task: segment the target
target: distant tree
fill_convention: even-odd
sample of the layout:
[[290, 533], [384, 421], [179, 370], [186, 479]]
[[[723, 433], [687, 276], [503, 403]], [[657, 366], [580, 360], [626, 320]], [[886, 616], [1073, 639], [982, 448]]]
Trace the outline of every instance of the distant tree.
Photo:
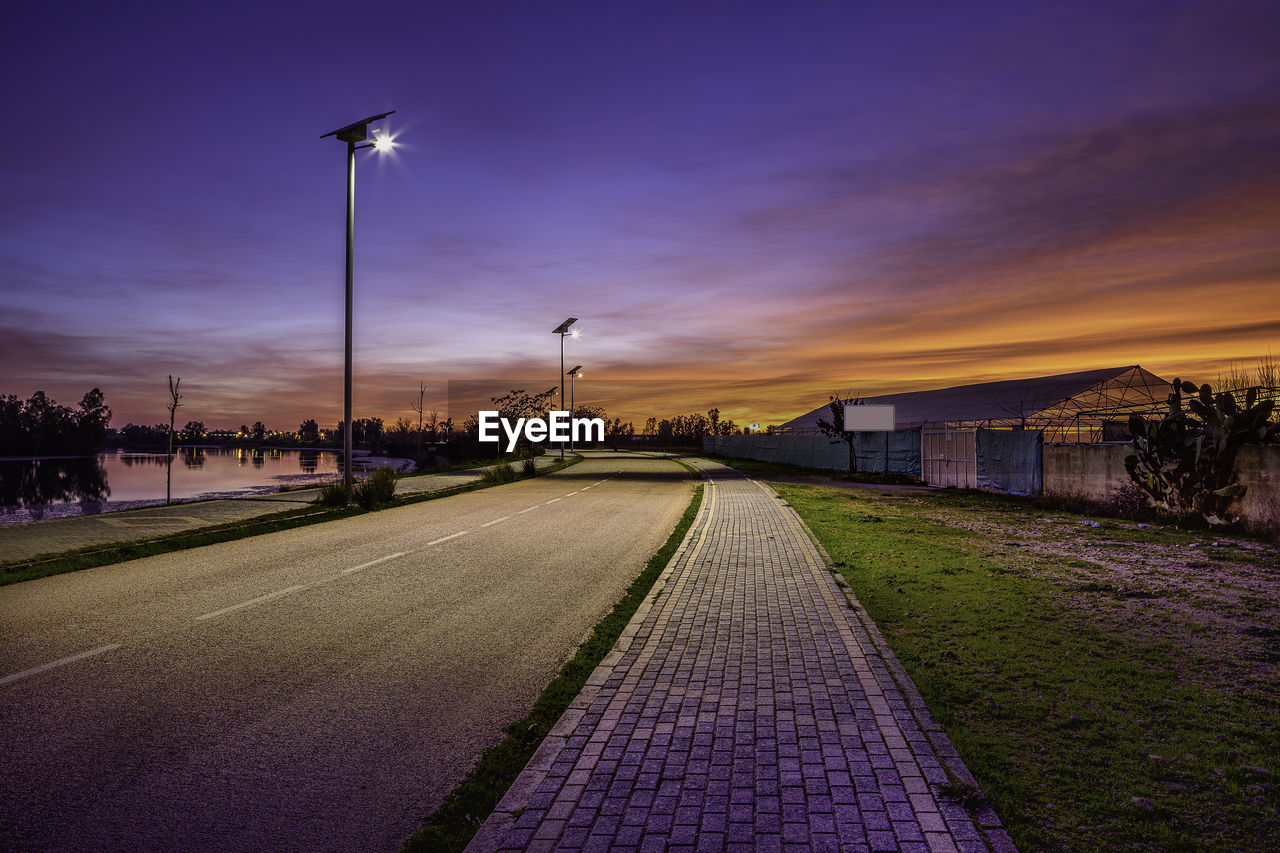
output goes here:
[[89, 454], [96, 453], [101, 449], [105, 440], [112, 415], [111, 409], [106, 405], [104, 393], [96, 386], [83, 396], [74, 417], [76, 426], [78, 451]]
[[59, 404], [42, 391], [37, 391], [24, 401], [14, 395], [0, 395], [0, 455], [91, 454], [98, 452], [105, 440], [111, 415], [100, 389], [94, 388], [83, 397], [75, 410]]
[[267, 430], [262, 421], [256, 421], [252, 428], [252, 436], [255, 441], [261, 441], [265, 438]]
[[317, 439], [319, 434], [319, 430], [317, 422], [313, 419], [308, 419], [300, 424], [299, 431], [300, 438], [305, 441], [313, 441]]
[[822, 418], [818, 418], [817, 425], [823, 435], [833, 439], [832, 445], [842, 441], [848, 445], [848, 474], [856, 473], [855, 433], [844, 430], [844, 409], [846, 405], [861, 405], [860, 396], [849, 393], [843, 398], [837, 393], [832, 393], [829, 398], [829, 407], [832, 417], [830, 421]]
[[[552, 401], [558, 389], [554, 387], [541, 393], [529, 394], [523, 389], [511, 389], [507, 394], [491, 399], [500, 415], [513, 423], [520, 418], [546, 418], [549, 413]], [[499, 448], [504, 447], [503, 443], [499, 441]], [[523, 437], [518, 442], [526, 441]]]
[[32, 455], [58, 451], [64, 448], [71, 414], [68, 408], [60, 406], [42, 391], [36, 391], [26, 402], [22, 410], [20, 418], [24, 431], [28, 437], [29, 451]]
[[119, 430], [123, 443], [129, 446], [154, 446], [164, 444], [167, 439], [168, 428], [166, 424], [157, 424], [152, 426], [129, 423]]
[[182, 438], [188, 441], [197, 440], [203, 437], [206, 431], [205, 424], [201, 421], [193, 421], [187, 422], [182, 431]]
[[22, 414], [23, 404], [18, 396], [10, 394], [0, 396], [0, 455], [16, 455], [22, 452], [22, 447], [25, 443], [25, 435], [22, 425]]
[[654, 436], [658, 434], [657, 418], [653, 417], [648, 417], [641, 433], [646, 436]]
[[[384, 430], [382, 418], [357, 418], [352, 421], [352, 438], [353, 444], [362, 442], [374, 445], [381, 441]], [[337, 432], [339, 436], [345, 435], [345, 421], [339, 421], [337, 428]]]
[[635, 431], [633, 423], [629, 422], [624, 423], [621, 418], [615, 417], [610, 421], [606, 421], [606, 436], [613, 438], [629, 438], [635, 435]]

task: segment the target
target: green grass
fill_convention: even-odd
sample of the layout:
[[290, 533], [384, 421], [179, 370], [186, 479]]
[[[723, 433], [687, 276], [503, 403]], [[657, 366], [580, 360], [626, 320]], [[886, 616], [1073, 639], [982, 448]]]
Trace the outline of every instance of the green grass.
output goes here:
[[702, 501], [703, 487], [698, 485], [681, 519], [665, 543], [649, 560], [644, 570], [632, 583], [610, 614], [597, 624], [590, 637], [542, 693], [528, 716], [507, 726], [505, 740], [485, 752], [470, 773], [445, 799], [442, 805], [406, 843], [403, 849], [408, 853], [462, 850], [493, 810], [555, 724], [576, 696], [601, 660], [608, 654], [680, 544], [696, 516]]
[[1270, 627], [1280, 604], [1276, 550], [1255, 542], [1106, 521], [1093, 528], [1077, 516], [1038, 511], [1025, 502], [967, 492], [890, 498], [870, 492], [778, 484], [774, 486], [806, 521], [900, 659], [1022, 850], [1264, 851], [1280, 849], [1280, 801], [1272, 774], [1280, 773], [1280, 633]]
[[[349, 506], [324, 506], [320, 504], [259, 516], [243, 521], [203, 527], [166, 536], [105, 545], [98, 545], [51, 554], [45, 554], [0, 564], [0, 586], [43, 577], [229, 541], [351, 517], [371, 510]], [[481, 480], [437, 491], [397, 496], [388, 503], [376, 504], [375, 508], [403, 506], [499, 485]], [[540, 470], [539, 476], [561, 470], [582, 461], [579, 455]]]

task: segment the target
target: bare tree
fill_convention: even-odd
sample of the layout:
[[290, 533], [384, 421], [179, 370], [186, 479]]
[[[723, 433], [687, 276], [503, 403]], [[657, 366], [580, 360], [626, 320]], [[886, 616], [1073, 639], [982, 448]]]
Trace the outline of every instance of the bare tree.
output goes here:
[[[417, 445], [417, 449], [415, 461], [415, 469], [420, 468], [422, 453], [421, 449], [422, 443], [422, 434], [424, 414], [425, 388], [425, 383], [420, 382], [419, 397], [414, 401], [410, 401], [411, 409], [418, 414]], [[431, 414], [433, 425], [436, 417], [434, 410]]]
[[838, 392], [829, 395], [829, 407], [832, 417], [831, 422], [818, 417], [817, 425], [822, 434], [832, 439], [832, 444], [842, 441], [847, 445], [849, 455], [848, 474], [856, 474], [857, 462], [855, 446], [855, 434], [844, 429], [844, 410], [846, 405], [861, 405], [861, 396], [852, 392], [846, 392], [843, 399]]
[[1264, 391], [1280, 388], [1280, 361], [1269, 352], [1264, 356], [1259, 356], [1255, 367], [1251, 370], [1243, 363], [1232, 362], [1228, 368], [1227, 373], [1220, 375], [1217, 383], [1220, 390], [1229, 392], [1244, 391], [1250, 388], [1257, 388]]
[[181, 404], [182, 395], [179, 393], [180, 377], [176, 379], [170, 374], [168, 378], [170, 400], [166, 404], [170, 415], [168, 451], [168, 459], [166, 479], [166, 504], [171, 502], [171, 471], [176, 410]]

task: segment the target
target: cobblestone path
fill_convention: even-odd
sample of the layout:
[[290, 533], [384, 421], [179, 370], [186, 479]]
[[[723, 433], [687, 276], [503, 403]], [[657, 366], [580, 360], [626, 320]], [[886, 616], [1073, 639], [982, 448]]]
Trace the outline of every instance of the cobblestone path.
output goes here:
[[625, 632], [470, 845], [467, 851], [783, 851], [1013, 851], [1013, 845], [989, 807], [970, 813], [938, 790], [953, 778], [973, 784], [972, 777], [864, 611], [832, 574], [797, 514], [768, 488], [716, 463], [698, 461], [708, 481], [702, 510], [684, 542]]

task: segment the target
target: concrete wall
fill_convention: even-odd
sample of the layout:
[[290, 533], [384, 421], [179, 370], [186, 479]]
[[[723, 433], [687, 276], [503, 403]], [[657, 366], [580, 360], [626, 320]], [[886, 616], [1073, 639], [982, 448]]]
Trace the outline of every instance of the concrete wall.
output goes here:
[[1265, 446], [1247, 446], [1240, 449], [1236, 466], [1240, 483], [1248, 488], [1241, 502], [1241, 515], [1255, 528], [1280, 531], [1280, 446], [1272, 444]]
[[1129, 480], [1123, 460], [1130, 449], [1128, 444], [1047, 444], [1043, 445], [1042, 486], [1044, 494], [1072, 495], [1104, 500]]
[[[1043, 449], [1043, 489], [1046, 494], [1075, 495], [1104, 500], [1129, 480], [1123, 461], [1129, 450], [1129, 444], [1113, 444], [1045, 445]], [[1237, 470], [1240, 483], [1246, 486], [1247, 491], [1240, 505], [1241, 516], [1250, 527], [1266, 530], [1280, 529], [1280, 445], [1242, 447], [1237, 458]]]

